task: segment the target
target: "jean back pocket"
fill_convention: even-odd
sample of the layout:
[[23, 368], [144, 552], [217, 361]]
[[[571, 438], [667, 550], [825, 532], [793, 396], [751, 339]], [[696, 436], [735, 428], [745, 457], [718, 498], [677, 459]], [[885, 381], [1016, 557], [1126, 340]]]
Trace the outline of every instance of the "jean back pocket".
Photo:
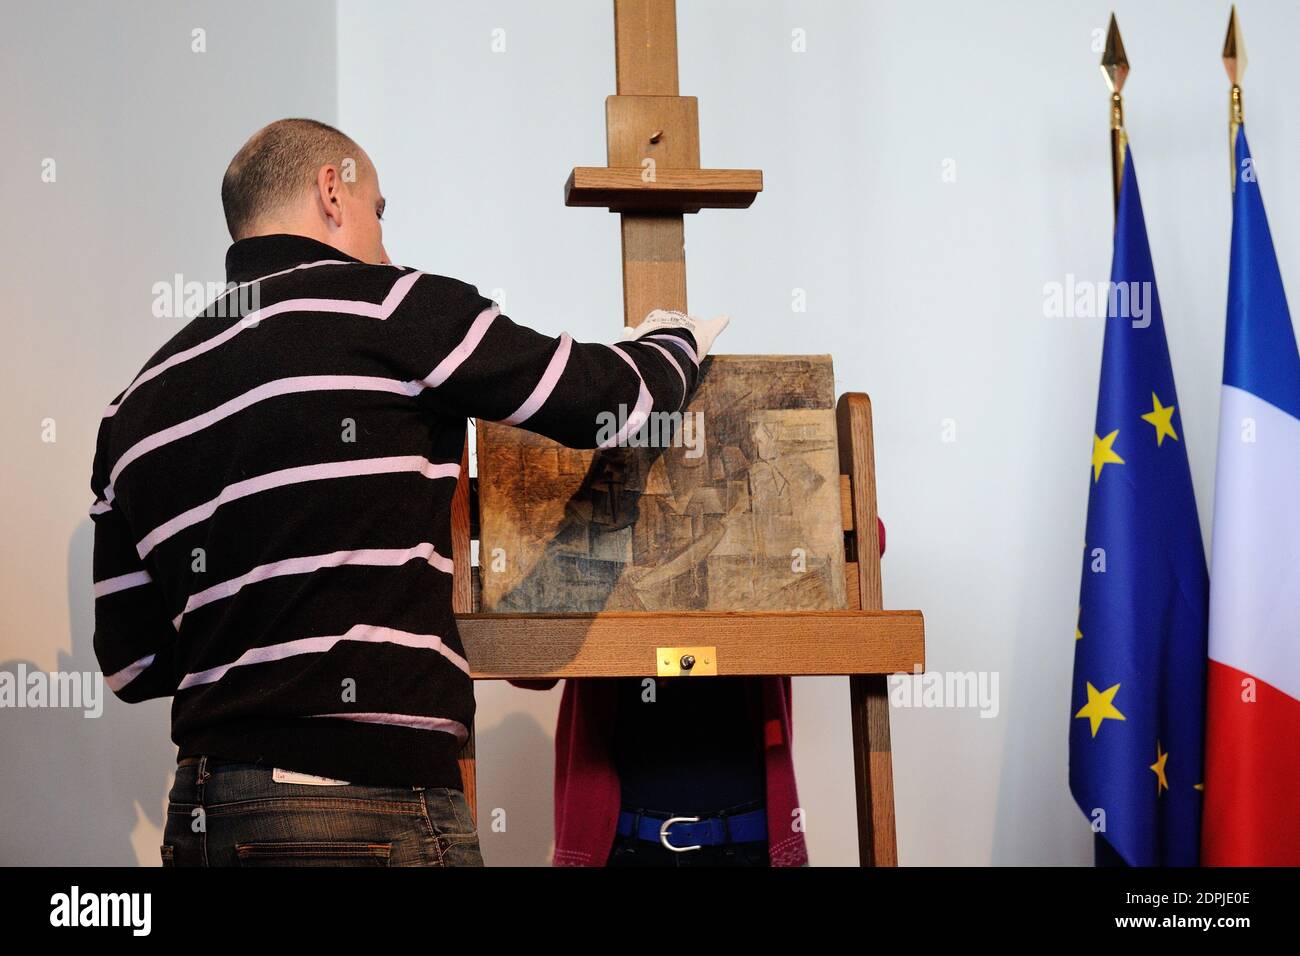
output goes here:
[[236, 844], [235, 849], [239, 867], [274, 866], [313, 867], [361, 866], [389, 866], [392, 843], [325, 841], [311, 842], [260, 842]]

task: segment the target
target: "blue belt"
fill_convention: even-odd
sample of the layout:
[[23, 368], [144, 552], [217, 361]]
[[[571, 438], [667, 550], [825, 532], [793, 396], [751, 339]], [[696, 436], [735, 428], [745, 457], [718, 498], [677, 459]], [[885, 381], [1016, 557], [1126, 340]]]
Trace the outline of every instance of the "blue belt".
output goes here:
[[702, 818], [687, 816], [663, 818], [630, 811], [620, 811], [617, 829], [618, 835], [626, 837], [635, 833], [639, 840], [659, 843], [668, 849], [679, 852], [731, 843], [761, 842], [767, 840], [767, 821], [765, 808], [731, 816], [711, 816]]

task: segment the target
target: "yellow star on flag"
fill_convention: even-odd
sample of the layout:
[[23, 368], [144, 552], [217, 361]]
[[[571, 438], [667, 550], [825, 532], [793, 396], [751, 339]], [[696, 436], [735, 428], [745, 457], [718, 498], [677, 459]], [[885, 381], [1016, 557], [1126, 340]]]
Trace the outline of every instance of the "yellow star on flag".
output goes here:
[[1094, 472], [1094, 482], [1098, 481], [1104, 465], [1112, 463], [1124, 463], [1123, 459], [1113, 450], [1112, 445], [1119, 433], [1118, 429], [1113, 431], [1103, 438], [1094, 435], [1094, 443], [1092, 457], [1092, 464]]
[[1113, 700], [1121, 684], [1116, 684], [1103, 691], [1098, 691], [1089, 681], [1086, 685], [1088, 701], [1074, 717], [1079, 718], [1089, 718], [1092, 738], [1095, 738], [1103, 721], [1107, 719], [1126, 720], [1125, 716], [1114, 706]]
[[1157, 761], [1148, 768], [1157, 775], [1157, 794], [1169, 788], [1166, 773], [1166, 764], [1168, 756], [1168, 752], [1162, 752], [1159, 741], [1157, 741]]
[[1141, 416], [1142, 420], [1146, 421], [1155, 427], [1158, 447], [1162, 446], [1163, 438], [1167, 436], [1177, 441], [1178, 437], [1172, 425], [1172, 416], [1175, 410], [1175, 406], [1162, 406], [1156, 394], [1152, 391], [1153, 410]]

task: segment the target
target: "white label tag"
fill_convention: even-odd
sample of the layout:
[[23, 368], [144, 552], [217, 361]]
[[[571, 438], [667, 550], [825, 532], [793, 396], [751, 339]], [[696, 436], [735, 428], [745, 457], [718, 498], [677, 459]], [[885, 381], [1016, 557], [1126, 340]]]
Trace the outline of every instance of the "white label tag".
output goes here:
[[348, 781], [339, 780], [331, 778], [285, 770], [278, 768], [273, 768], [273, 781], [277, 783], [283, 783], [319, 786], [330, 786], [347, 785]]

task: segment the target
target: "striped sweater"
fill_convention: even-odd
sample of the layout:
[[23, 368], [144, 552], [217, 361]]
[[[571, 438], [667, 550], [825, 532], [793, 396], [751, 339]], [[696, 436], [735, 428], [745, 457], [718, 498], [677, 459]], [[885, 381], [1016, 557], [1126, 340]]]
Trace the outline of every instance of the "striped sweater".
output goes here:
[[[452, 613], [450, 508], [469, 416], [518, 425], [575, 448], [621, 443], [649, 411], [678, 411], [695, 388], [700, 370], [693, 337], [685, 329], [666, 329], [617, 345], [585, 344], [518, 326], [468, 283], [403, 267], [366, 264], [305, 236], [273, 235], [237, 241], [226, 254], [228, 292], [168, 342], [105, 411], [93, 465], [95, 652], [110, 689], [127, 702], [172, 695], [172, 735], [183, 756], [206, 753], [366, 784], [461, 787], [457, 756], [474, 714], [473, 684]], [[625, 425], [608, 438], [609, 415]], [[240, 318], [235, 301], [257, 305]]]

